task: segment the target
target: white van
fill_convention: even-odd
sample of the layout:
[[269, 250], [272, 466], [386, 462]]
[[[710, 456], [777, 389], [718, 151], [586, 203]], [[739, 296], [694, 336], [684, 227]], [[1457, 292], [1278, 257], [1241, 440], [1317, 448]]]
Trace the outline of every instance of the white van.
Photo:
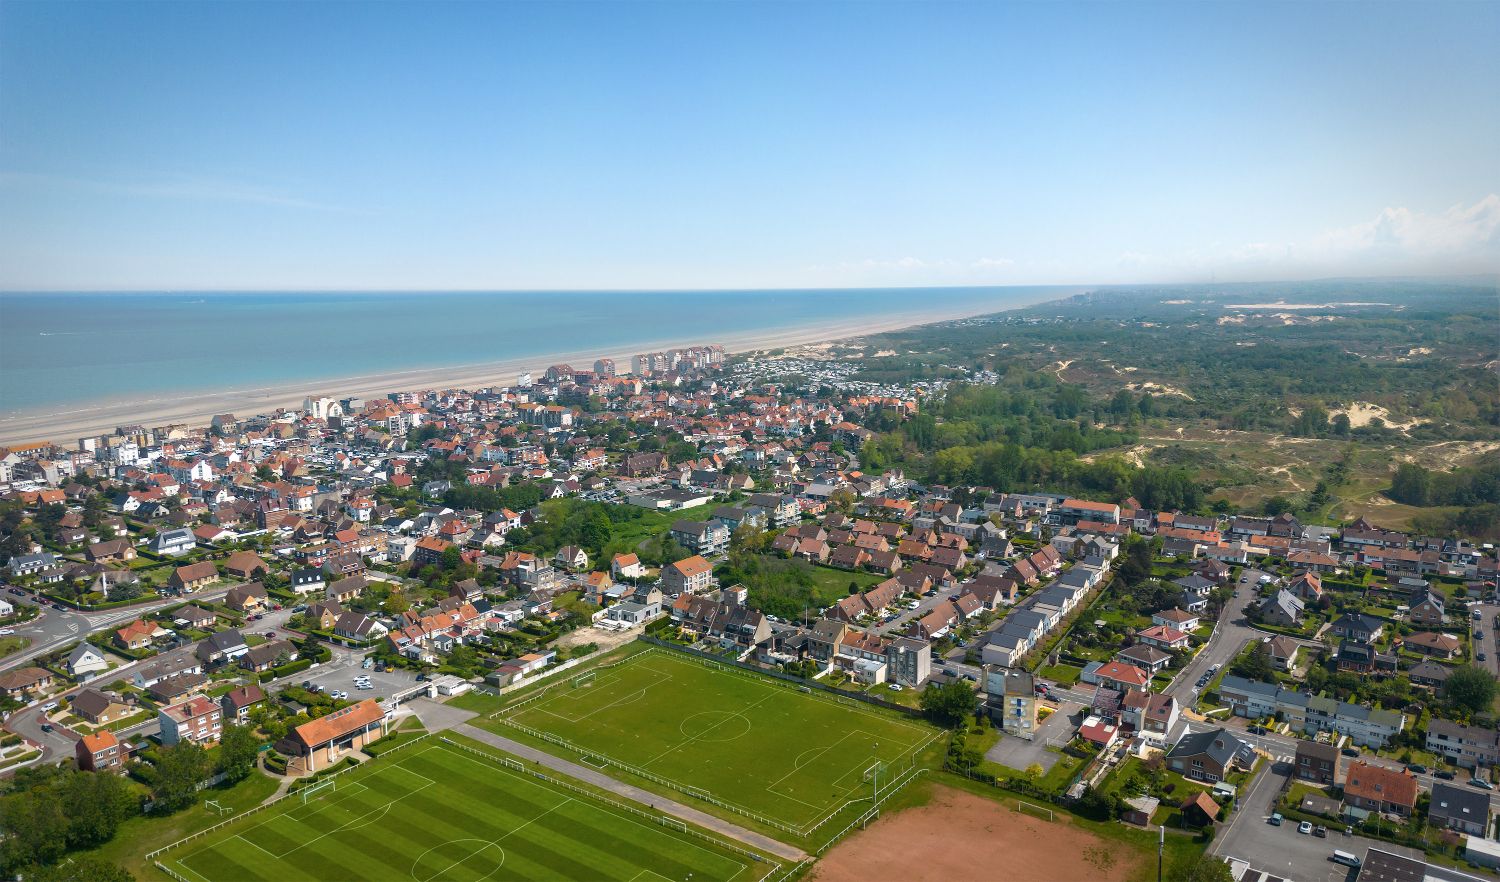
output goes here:
[[1351, 853], [1339, 850], [1336, 850], [1332, 853], [1331, 860], [1337, 863], [1351, 867], [1358, 868], [1361, 866], [1361, 861], [1358, 857]]

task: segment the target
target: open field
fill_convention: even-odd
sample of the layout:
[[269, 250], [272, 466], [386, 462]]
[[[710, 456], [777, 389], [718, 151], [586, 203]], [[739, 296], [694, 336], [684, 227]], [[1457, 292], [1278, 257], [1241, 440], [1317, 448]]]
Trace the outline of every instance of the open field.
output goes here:
[[945, 882], [975, 877], [976, 868], [987, 868], [985, 875], [1020, 882], [1054, 882], [1058, 880], [1095, 880], [1099, 882], [1124, 882], [1135, 877], [1144, 855], [1062, 820], [1051, 821], [1014, 811], [997, 802], [955, 789], [934, 785], [932, 799], [925, 805], [887, 814], [830, 850], [816, 865], [812, 878], [818, 882], [864, 882], [871, 879]]
[[440, 880], [581, 879], [653, 882], [664, 879], [755, 881], [777, 866], [724, 847], [507, 767], [499, 757], [489, 758], [434, 739], [364, 769], [337, 777], [335, 787], [314, 792], [307, 801], [297, 796], [161, 855], [160, 862], [190, 882], [276, 880], [434, 882]]
[[509, 736], [517, 727], [555, 750], [559, 740], [583, 756], [583, 762], [602, 762], [669, 780], [693, 795], [707, 796], [738, 811], [801, 830], [830, 817], [851, 803], [870, 799], [876, 783], [869, 771], [877, 762], [885, 764], [879, 778], [887, 783], [913, 764], [918, 754], [937, 734], [925, 724], [834, 697], [801, 691], [792, 684], [662, 651], [646, 651], [599, 670], [587, 685], [575, 685], [571, 679], [534, 695], [483, 724]]

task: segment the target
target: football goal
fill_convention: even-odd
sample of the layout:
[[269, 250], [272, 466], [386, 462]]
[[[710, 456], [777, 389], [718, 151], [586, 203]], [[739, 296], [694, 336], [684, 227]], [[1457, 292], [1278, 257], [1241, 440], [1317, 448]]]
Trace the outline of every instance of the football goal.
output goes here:
[[1023, 801], [1018, 801], [1018, 810], [1024, 813], [1048, 820], [1049, 822], [1054, 820], [1053, 814], [1052, 810], [1035, 804]]
[[571, 683], [574, 688], [584, 687], [590, 685], [594, 682], [597, 671], [588, 671], [572, 678]]
[[213, 812], [221, 816], [234, 810], [231, 807], [225, 806], [216, 800], [209, 799], [205, 801], [204, 805], [206, 810]]
[[658, 818], [662, 825], [685, 833], [688, 832], [687, 825], [682, 821], [664, 816]]
[[314, 795], [326, 789], [332, 791], [336, 790], [337, 779], [331, 777], [323, 781], [312, 785], [302, 790], [301, 793], [303, 804], [307, 804]]

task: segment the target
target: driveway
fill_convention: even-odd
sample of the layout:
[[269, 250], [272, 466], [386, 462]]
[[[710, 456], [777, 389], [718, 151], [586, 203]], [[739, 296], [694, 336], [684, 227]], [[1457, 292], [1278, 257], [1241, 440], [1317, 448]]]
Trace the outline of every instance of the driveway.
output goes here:
[[1356, 835], [1344, 837], [1342, 825], [1330, 824], [1327, 839], [1299, 833], [1296, 822], [1287, 821], [1278, 827], [1268, 823], [1274, 801], [1292, 769], [1291, 763], [1277, 763], [1259, 772], [1227, 827], [1217, 836], [1208, 853], [1222, 857], [1234, 857], [1247, 861], [1253, 868], [1299, 882], [1352, 882], [1357, 876], [1357, 870], [1331, 862], [1330, 858], [1334, 849], [1351, 852], [1363, 860], [1371, 847], [1419, 859], [1423, 856], [1412, 849]]
[[1071, 718], [1083, 710], [1083, 705], [1065, 702], [1036, 729], [1036, 737], [1030, 741], [1017, 737], [1002, 735], [999, 741], [986, 752], [985, 759], [1018, 771], [1023, 771], [1032, 764], [1040, 765], [1044, 772], [1050, 770], [1060, 755], [1046, 749], [1048, 745], [1061, 746], [1070, 740], [1075, 724]]

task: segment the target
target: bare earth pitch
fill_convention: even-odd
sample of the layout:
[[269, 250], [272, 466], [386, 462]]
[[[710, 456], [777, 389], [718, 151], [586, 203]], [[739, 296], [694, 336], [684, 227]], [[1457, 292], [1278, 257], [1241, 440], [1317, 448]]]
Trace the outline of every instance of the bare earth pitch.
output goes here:
[[432, 739], [338, 777], [336, 788], [320, 792], [305, 803], [296, 797], [161, 854], [158, 860], [180, 879], [195, 882], [475, 882], [482, 880], [615, 880], [619, 882], [655, 882], [660, 879], [731, 882], [758, 882], [778, 866], [683, 831], [681, 822], [660, 823], [505, 766], [500, 756], [481, 755]]
[[[891, 782], [936, 735], [935, 730], [921, 722], [757, 674], [665, 651], [649, 650], [597, 670], [593, 677], [559, 683], [484, 722], [503, 734], [511, 726], [556, 744], [560, 740], [593, 764], [645, 771], [747, 812], [801, 829], [817, 823], [853, 802], [870, 799], [876, 785]], [[870, 771], [878, 762], [881, 771], [878, 783]]]

